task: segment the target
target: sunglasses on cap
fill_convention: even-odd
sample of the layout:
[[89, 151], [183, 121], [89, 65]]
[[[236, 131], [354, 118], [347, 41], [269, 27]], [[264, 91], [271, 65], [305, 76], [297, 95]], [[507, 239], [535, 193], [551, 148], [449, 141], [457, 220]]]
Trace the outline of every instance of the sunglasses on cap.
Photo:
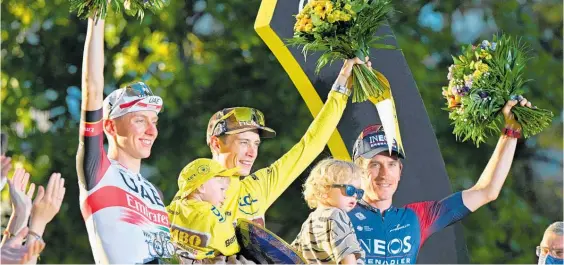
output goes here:
[[223, 121], [228, 119], [228, 118], [233, 116], [237, 121], [241, 125], [253, 125], [257, 124], [260, 126], [265, 126], [265, 121], [264, 116], [262, 112], [256, 109], [247, 107], [237, 107], [233, 108], [223, 110], [228, 111], [224, 116], [217, 120], [214, 126], [214, 131], [218, 124]]
[[339, 188], [343, 191], [346, 196], [351, 197], [355, 195], [357, 196], [357, 199], [361, 199], [363, 197], [364, 191], [365, 190], [357, 188], [352, 185], [346, 184], [334, 184], [330, 186], [333, 188]]
[[113, 105], [110, 110], [110, 113], [118, 106], [120, 101], [124, 96], [133, 97], [143, 98], [155, 95], [152, 91], [145, 83], [141, 82], [137, 82], [129, 85], [124, 88], [124, 92], [120, 94], [120, 95], [115, 101], [116, 104]]

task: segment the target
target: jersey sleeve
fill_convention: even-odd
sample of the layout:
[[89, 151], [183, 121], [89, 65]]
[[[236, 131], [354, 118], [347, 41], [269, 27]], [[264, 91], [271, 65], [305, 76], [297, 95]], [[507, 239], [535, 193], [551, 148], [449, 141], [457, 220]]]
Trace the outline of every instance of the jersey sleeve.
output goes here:
[[354, 254], [357, 259], [364, 260], [365, 254], [358, 241], [353, 227], [351, 221], [348, 216], [343, 210], [335, 209], [328, 220], [329, 224], [328, 224], [330, 236], [330, 242], [333, 256], [336, 263], [340, 263], [347, 255]]
[[86, 111], [81, 120], [79, 136], [79, 145], [76, 158], [77, 172], [80, 187], [90, 191], [101, 180], [110, 164], [109, 160], [106, 155], [103, 144], [104, 135], [102, 121], [102, 108], [95, 111]]
[[406, 207], [414, 211], [419, 221], [419, 225], [421, 230], [421, 246], [428, 237], [434, 233], [439, 231], [460, 220], [469, 214], [470, 210], [465, 206], [462, 200], [462, 192], [457, 192], [439, 201], [431, 201], [419, 202], [406, 205]]
[[348, 96], [331, 90], [324, 106], [315, 118], [304, 135], [299, 142], [280, 158], [268, 167], [259, 170], [251, 175], [253, 181], [250, 185], [251, 189], [260, 194], [265, 202], [263, 209], [264, 213], [268, 208], [315, 159], [323, 150], [325, 146], [334, 132], [346, 106]]

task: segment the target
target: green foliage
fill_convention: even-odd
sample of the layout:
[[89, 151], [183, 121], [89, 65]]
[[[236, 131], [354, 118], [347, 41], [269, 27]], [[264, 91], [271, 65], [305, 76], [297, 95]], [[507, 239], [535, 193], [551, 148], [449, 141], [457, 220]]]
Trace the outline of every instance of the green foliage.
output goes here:
[[108, 9], [112, 7], [116, 12], [120, 12], [122, 6], [123, 6], [127, 14], [135, 16], [141, 19], [144, 17], [145, 9], [148, 9], [153, 12], [161, 10], [165, 4], [165, 0], [69, 0], [71, 12], [76, 11], [79, 17], [83, 18], [94, 17], [97, 19], [105, 19], [108, 13]]
[[[449, 116], [454, 126], [453, 132], [458, 139], [462, 138], [462, 141], [471, 140], [477, 145], [485, 141], [488, 135], [496, 135], [500, 133], [500, 126], [503, 122], [501, 111], [506, 102], [512, 99], [516, 99], [516, 95], [520, 94], [523, 86], [527, 80], [524, 79], [525, 69], [527, 62], [527, 47], [521, 38], [513, 38], [507, 35], [495, 35], [492, 42], [485, 40], [478, 46], [469, 45], [465, 48], [462, 55], [453, 58], [454, 64], [450, 66], [448, 76], [449, 82], [448, 87], [443, 87], [443, 95], [447, 101]], [[526, 138], [539, 133], [551, 124], [553, 114], [548, 110], [517, 106], [512, 110], [517, 121], [521, 124], [523, 136]]]
[[[169, 203], [176, 191], [178, 173], [189, 162], [198, 157], [211, 157], [205, 142], [205, 130], [209, 117], [216, 111], [227, 106], [248, 106], [257, 108], [264, 112], [268, 126], [276, 129], [278, 136], [261, 144], [255, 168], [265, 167], [286, 151], [304, 134], [312, 119], [299, 94], [275, 58], [253, 30], [255, 16], [260, 4], [260, 0], [200, 1], [172, 1], [159, 13], [147, 13], [141, 22], [120, 13], [109, 13], [106, 22], [106, 93], [126, 83], [142, 80], [164, 99], [164, 110], [159, 116], [159, 135], [150, 158], [143, 162], [143, 174], [160, 188]], [[509, 177], [498, 200], [473, 213], [463, 220], [470, 263], [535, 263], [534, 247], [540, 242], [544, 229], [551, 223], [562, 218], [562, 72], [562, 3], [557, 1], [524, 2], [512, 1], [492, 1], [476, 7], [466, 1], [439, 1], [433, 9], [445, 18], [444, 28], [435, 31], [419, 24], [418, 17], [427, 0], [395, 5], [398, 14], [389, 21], [417, 84], [434, 128], [454, 191], [471, 187], [479, 177], [495, 145], [494, 139], [487, 139], [482, 148], [455, 141], [447, 113], [439, 108], [445, 103], [438, 88], [445, 84], [445, 70], [452, 62], [450, 54], [458, 53], [460, 45], [455, 38], [454, 14], [469, 12], [472, 8], [486, 11], [483, 16], [509, 35], [522, 36], [529, 43], [531, 55], [524, 78], [535, 80], [524, 84], [523, 91], [534, 105], [546, 107], [556, 115], [551, 127], [519, 144]], [[78, 123], [74, 113], [80, 105], [80, 77], [86, 22], [68, 14], [69, 1], [5, 0], [2, 4], [1, 130], [9, 134], [9, 152], [15, 161], [31, 172], [33, 183], [45, 185], [51, 172], [61, 172], [66, 179], [66, 195], [60, 212], [48, 226], [44, 235], [47, 245], [39, 263], [93, 263], [92, 254], [79, 206], [75, 159], [78, 142]], [[266, 217], [268, 228], [287, 241], [292, 242], [309, 212], [301, 193], [307, 170], [269, 210]], [[2, 190], [2, 213], [9, 213], [8, 192]], [[329, 157], [330, 153], [326, 150], [319, 158]], [[491, 36], [485, 28], [481, 37]]]

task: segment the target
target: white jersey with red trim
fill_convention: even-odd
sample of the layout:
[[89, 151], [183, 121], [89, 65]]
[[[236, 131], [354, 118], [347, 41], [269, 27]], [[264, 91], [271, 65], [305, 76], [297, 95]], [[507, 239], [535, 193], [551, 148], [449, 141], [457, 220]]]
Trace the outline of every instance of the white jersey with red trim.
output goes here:
[[93, 189], [89, 191], [82, 189], [80, 195], [81, 209], [86, 225], [96, 263], [143, 263], [158, 258], [173, 255], [174, 247], [170, 241], [169, 220], [162, 199], [154, 186], [139, 174], [135, 174], [115, 161], [110, 160], [110, 165], [101, 179]]
[[86, 121], [81, 124], [81, 139], [77, 156], [77, 170], [79, 179], [81, 211], [86, 225], [95, 261], [98, 264], [130, 264], [151, 262], [158, 258], [169, 257], [174, 253], [174, 247], [170, 241], [170, 235], [168, 215], [160, 193], [157, 188], [140, 174], [132, 172], [116, 161], [108, 159], [103, 146], [103, 134], [100, 110], [86, 112]]

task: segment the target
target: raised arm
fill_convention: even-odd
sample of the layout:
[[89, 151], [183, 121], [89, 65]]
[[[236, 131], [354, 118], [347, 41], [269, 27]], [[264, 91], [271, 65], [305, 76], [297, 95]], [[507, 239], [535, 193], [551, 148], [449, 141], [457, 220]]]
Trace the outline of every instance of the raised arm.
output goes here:
[[356, 58], [346, 61], [323, 107], [298, 143], [292, 147], [289, 151], [267, 168], [262, 169], [254, 173], [256, 177], [255, 186], [259, 186], [262, 194], [266, 197], [265, 211], [283, 192], [315, 159], [323, 150], [330, 137], [334, 132], [344, 112], [350, 91], [346, 87], [354, 64], [364, 64], [360, 59]]
[[102, 108], [103, 99], [104, 77], [103, 73], [104, 69], [104, 20], [99, 20], [96, 22], [91, 18], [89, 18], [83, 56], [82, 83], [82, 119], [84, 122], [84, 116], [86, 111], [95, 111]]
[[[517, 138], [503, 134], [500, 138], [494, 151], [487, 165], [476, 184], [471, 188], [462, 192], [462, 199], [464, 204], [470, 211], [474, 211], [497, 198], [505, 181], [511, 167], [517, 143]], [[502, 111], [505, 118], [505, 128], [510, 132], [516, 132], [520, 133], [521, 129], [520, 125], [516, 120], [510, 109], [517, 104], [517, 100], [510, 100], [504, 107]], [[531, 103], [523, 98], [519, 103], [523, 106], [531, 107]]]
[[109, 164], [103, 146], [103, 127], [102, 114], [104, 79], [103, 73], [104, 69], [104, 20], [95, 21], [89, 17], [83, 57], [82, 84], [81, 123], [79, 135], [79, 146], [77, 154], [77, 170], [80, 186], [88, 190], [94, 187], [103, 175]]

